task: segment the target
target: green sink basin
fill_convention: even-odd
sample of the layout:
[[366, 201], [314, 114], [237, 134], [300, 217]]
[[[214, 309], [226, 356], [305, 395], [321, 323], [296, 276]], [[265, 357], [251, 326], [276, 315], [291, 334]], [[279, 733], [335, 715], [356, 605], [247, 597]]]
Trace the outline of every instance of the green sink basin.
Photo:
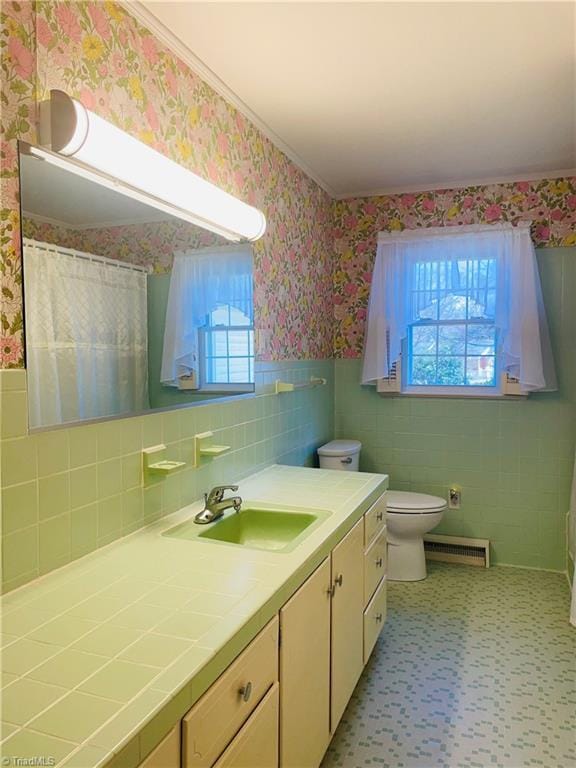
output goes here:
[[217, 521], [202, 527], [190, 520], [167, 531], [162, 535], [189, 540], [207, 540], [254, 549], [278, 551], [287, 551], [293, 549], [304, 538], [323, 520], [331, 513], [324, 510], [290, 511], [285, 509], [279, 510], [244, 508], [238, 513], [230, 513]]

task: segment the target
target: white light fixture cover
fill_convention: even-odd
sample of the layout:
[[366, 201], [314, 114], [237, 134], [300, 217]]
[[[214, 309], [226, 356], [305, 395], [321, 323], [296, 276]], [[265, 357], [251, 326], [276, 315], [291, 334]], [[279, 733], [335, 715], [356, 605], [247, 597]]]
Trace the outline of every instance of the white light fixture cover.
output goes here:
[[166, 157], [85, 108], [81, 103], [59, 90], [51, 90], [49, 100], [41, 104], [40, 138], [42, 145], [61, 155], [69, 157], [117, 182], [119, 187], [125, 186], [127, 195], [133, 190], [150, 197], [149, 203], [165, 210], [167, 205], [176, 209], [175, 214], [231, 240], [244, 240], [255, 241], [263, 235], [266, 227], [266, 219], [262, 212], [227, 193]]

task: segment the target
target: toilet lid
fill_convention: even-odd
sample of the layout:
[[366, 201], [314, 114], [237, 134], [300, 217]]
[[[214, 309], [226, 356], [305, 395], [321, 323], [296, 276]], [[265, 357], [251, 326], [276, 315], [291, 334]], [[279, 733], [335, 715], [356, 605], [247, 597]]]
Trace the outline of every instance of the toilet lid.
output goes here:
[[401, 491], [389, 491], [387, 494], [387, 509], [389, 512], [421, 514], [443, 511], [446, 507], [446, 501], [442, 498], [426, 494]]
[[331, 441], [318, 449], [318, 454], [321, 456], [330, 456], [334, 457], [355, 455], [360, 452], [362, 445], [360, 441], [351, 439], [349, 440], [340, 439]]

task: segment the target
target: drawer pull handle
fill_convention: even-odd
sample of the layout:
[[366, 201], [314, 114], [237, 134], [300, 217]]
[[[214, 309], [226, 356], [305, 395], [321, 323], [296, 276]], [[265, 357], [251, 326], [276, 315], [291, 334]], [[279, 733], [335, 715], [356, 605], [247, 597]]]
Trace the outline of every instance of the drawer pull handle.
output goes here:
[[375, 620], [377, 623], [382, 622], [383, 617], [382, 613], [377, 613], [375, 617]]
[[375, 563], [378, 568], [381, 568], [383, 564], [383, 559], [381, 558], [377, 558], [379, 559], [376, 559]]
[[335, 578], [335, 585], [340, 586], [342, 586], [343, 582], [343, 575], [341, 574]]
[[341, 463], [344, 464], [351, 464], [353, 460], [352, 459], [351, 457], [349, 457], [341, 459]]
[[242, 686], [239, 690], [239, 694], [244, 702], [248, 702], [251, 696], [252, 690], [252, 683], [248, 682], [245, 686]]
[[334, 596], [335, 591], [335, 587], [334, 585], [330, 585], [326, 590], [329, 597], [333, 598]]
[[383, 519], [383, 512], [381, 511], [377, 513], [376, 518], [377, 521], [382, 521]]

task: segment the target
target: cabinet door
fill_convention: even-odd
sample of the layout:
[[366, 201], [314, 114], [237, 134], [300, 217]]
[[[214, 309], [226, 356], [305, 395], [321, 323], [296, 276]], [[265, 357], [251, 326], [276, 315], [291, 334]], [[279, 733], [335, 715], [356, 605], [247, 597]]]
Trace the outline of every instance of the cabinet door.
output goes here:
[[332, 618], [331, 639], [332, 643], [331, 672], [332, 687], [331, 696], [331, 729], [333, 733], [337, 726], [363, 669], [363, 624], [364, 590], [364, 521], [360, 520], [332, 552], [332, 580], [334, 587], [332, 603]]
[[330, 739], [329, 717], [330, 713], [330, 561], [328, 557], [307, 580], [280, 611], [281, 642], [280, 653], [280, 676], [281, 692], [280, 715], [280, 765], [284, 768], [318, 768]]
[[213, 768], [278, 768], [278, 723], [279, 701], [279, 684], [275, 683], [238, 734], [234, 738]]

